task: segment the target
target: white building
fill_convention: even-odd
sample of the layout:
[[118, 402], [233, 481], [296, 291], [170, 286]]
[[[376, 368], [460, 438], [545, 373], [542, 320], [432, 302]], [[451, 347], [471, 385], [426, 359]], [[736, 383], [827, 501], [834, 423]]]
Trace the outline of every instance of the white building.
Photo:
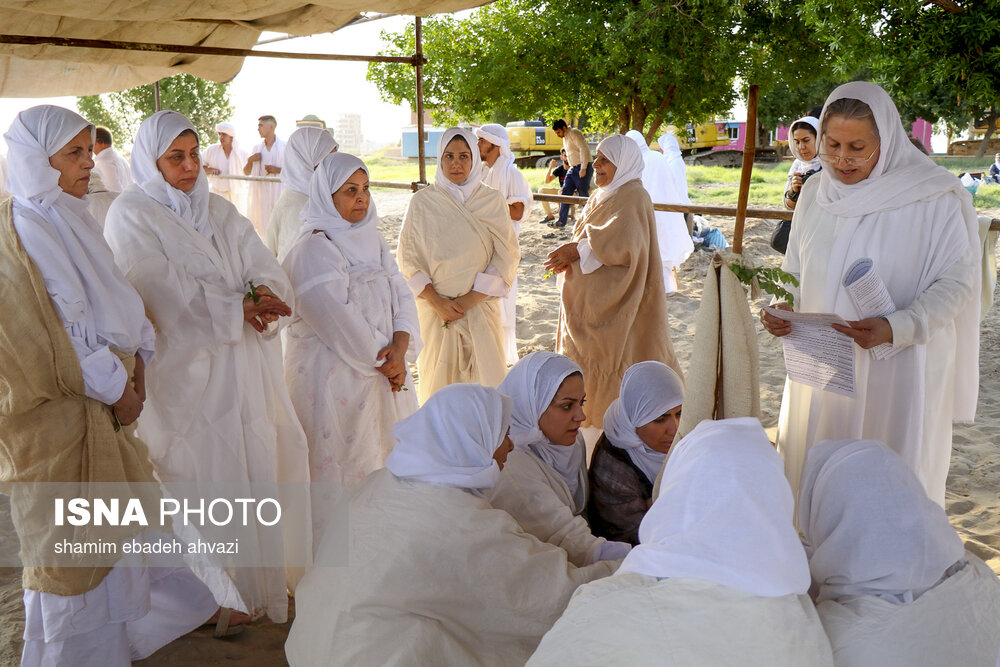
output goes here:
[[333, 126], [334, 135], [339, 144], [339, 151], [358, 155], [361, 151], [363, 139], [361, 131], [361, 116], [358, 114], [341, 114], [336, 117]]

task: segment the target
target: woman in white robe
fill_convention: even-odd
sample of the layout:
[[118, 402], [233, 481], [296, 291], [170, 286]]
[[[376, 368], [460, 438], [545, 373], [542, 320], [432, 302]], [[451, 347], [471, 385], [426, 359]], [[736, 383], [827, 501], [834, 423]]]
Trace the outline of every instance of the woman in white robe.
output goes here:
[[[688, 232], [683, 213], [663, 211], [655, 211], [657, 239], [662, 263], [665, 293], [670, 294], [678, 289], [676, 269], [690, 256], [694, 249], [692, 238]], [[688, 203], [686, 189], [680, 190], [675, 176], [665, 156], [650, 149], [641, 133], [636, 130], [630, 130], [626, 134], [639, 148], [643, 160], [642, 183], [653, 203], [663, 203], [678, 204]]]
[[400, 270], [416, 296], [423, 348], [418, 357], [418, 399], [422, 404], [438, 389], [454, 382], [475, 382], [496, 387], [506, 373], [500, 303], [514, 282], [520, 254], [504, 195], [481, 183], [481, 162], [475, 137], [467, 130], [452, 128], [443, 133], [438, 146], [438, 168], [434, 184], [412, 195], [400, 232], [397, 255]]
[[585, 515], [589, 494], [585, 443], [579, 429], [585, 418], [583, 406], [585, 400], [584, 379], [579, 366], [568, 357], [547, 351], [535, 351], [518, 361], [498, 388], [514, 401], [510, 435], [515, 447], [499, 480], [488, 496], [491, 504], [510, 513], [525, 531], [566, 551], [572, 563], [580, 567], [601, 560], [617, 560], [629, 553], [630, 545], [620, 542], [611, 542], [592, 534]]
[[[783, 269], [799, 278], [800, 288], [791, 288], [796, 312], [836, 313], [853, 325], [834, 329], [854, 339], [855, 398], [786, 380], [780, 413], [777, 440], [793, 490], [797, 490], [805, 454], [816, 441], [856, 438], [876, 439], [897, 452], [917, 475], [934, 501], [943, 505], [951, 449], [953, 420], [973, 421], [978, 391], [980, 256], [977, 217], [969, 195], [950, 171], [937, 166], [910, 143], [893, 103], [882, 89], [872, 83], [852, 82], [833, 90], [821, 115], [819, 145], [825, 168], [803, 185], [796, 207]], [[896, 309], [886, 316], [863, 319], [842, 284], [845, 272], [856, 260], [871, 257]], [[792, 331], [788, 322], [761, 312], [764, 327], [781, 337]], [[868, 349], [889, 342], [894, 356], [875, 360]]]
[[507, 435], [511, 401], [494, 389], [472, 384], [455, 384], [437, 391], [416, 413], [396, 425], [397, 444], [383, 469], [371, 474], [352, 494], [349, 509], [349, 536], [338, 540], [329, 534], [320, 547], [320, 562], [348, 545], [348, 565], [315, 567], [304, 577], [296, 599], [296, 616], [284, 649], [291, 667], [442, 665], [520, 666], [527, 660], [542, 635], [558, 617], [576, 586], [613, 572], [612, 564], [602, 562], [580, 569], [568, 562], [564, 551], [524, 533], [507, 512], [493, 508], [481, 493], [495, 485], [511, 445]]
[[876, 441], [825, 441], [810, 449], [804, 470], [798, 510], [799, 524], [805, 539], [817, 600], [817, 609], [831, 643], [837, 667], [883, 666], [888, 667], [934, 667], [945, 665], [992, 667], [1000, 650], [1000, 580], [980, 558], [965, 550], [943, 509], [930, 500], [916, 476], [896, 454]]
[[[13, 197], [1, 213], [5, 246], [9, 225], [43, 282], [48, 303], [39, 304], [53, 309], [64, 327], [71, 356], [75, 351], [84, 394], [75, 403], [97, 403], [123, 425], [132, 424], [142, 411], [144, 366], [153, 360], [155, 335], [138, 294], [117, 268], [99, 225], [88, 211], [85, 197], [91, 173], [94, 125], [70, 110], [44, 104], [20, 112], [5, 135], [13, 167], [6, 182]], [[90, 567], [52, 568], [38, 577], [30, 566], [25, 570], [23, 650], [21, 664], [27, 667], [74, 664], [120, 667], [141, 659], [205, 622], [219, 608], [210, 592], [188, 568], [156, 567], [141, 558], [125, 557], [78, 594], [57, 594], [51, 590], [72, 588], [73, 573], [62, 579], [60, 569], [90, 574]], [[47, 426], [30, 418], [30, 410], [65, 398], [57, 394], [28, 407], [16, 383], [35, 382], [37, 392], [42, 384], [7, 364], [0, 373], [5, 417], [2, 439], [6, 462], [3, 482], [120, 482], [124, 480], [87, 477], [90, 469], [125, 471], [128, 483], [155, 485], [143, 444], [120, 432], [109, 451], [59, 451], [66, 461], [49, 460], [41, 466], [50, 477], [38, 478], [19, 456], [11, 423], [20, 431]], [[4, 346], [16, 344], [16, 353], [31, 356], [31, 345], [11, 339], [4, 330]], [[20, 260], [6, 253], [2, 261], [7, 286], [13, 279], [10, 269]], [[66, 363], [55, 346], [48, 362], [57, 369]], [[132, 454], [141, 459], [141, 477], [128, 465]], [[134, 374], [123, 363], [126, 357], [135, 357]], [[101, 429], [81, 419], [83, 427], [92, 433]], [[71, 418], [58, 425], [63, 429], [77, 426]], [[62, 476], [67, 467], [81, 477]], [[98, 443], [83, 437], [84, 449]], [[34, 331], [42, 341], [48, 332]], [[75, 390], [73, 386], [61, 388], [66, 394]], [[20, 295], [31, 302], [33, 294]], [[86, 560], [73, 563], [85, 567]], [[25, 303], [18, 310], [29, 311]]]
[[328, 130], [315, 127], [300, 127], [291, 134], [285, 147], [284, 164], [280, 175], [284, 189], [278, 198], [271, 213], [264, 244], [277, 256], [279, 262], [283, 262], [292, 244], [298, 239], [302, 226], [301, 214], [309, 199], [311, 178], [320, 161], [336, 149], [338, 144]]
[[[197, 158], [197, 136], [187, 117], [165, 110], [147, 118], [140, 127], [132, 154], [132, 172], [137, 181], [118, 197], [109, 212], [105, 232], [119, 268], [138, 291], [157, 330], [156, 359], [147, 371], [147, 403], [139, 432], [148, 445], [158, 476], [166, 483], [193, 482], [208, 490], [212, 485], [249, 494], [277, 493], [276, 482], [308, 482], [307, 446], [284, 382], [276, 319], [289, 314], [293, 292], [284, 272], [250, 225], [226, 199], [208, 192], [207, 180]], [[303, 515], [269, 530], [272, 537], [278, 528], [284, 536], [284, 559], [281, 545], [251, 529], [240, 537], [240, 556], [270, 567], [235, 567], [231, 572], [241, 599], [219, 599], [221, 605], [282, 622], [288, 617], [284, 562], [303, 564], [311, 552], [308, 507], [297, 507]], [[206, 582], [220, 598], [218, 582]]]
[[[345, 153], [332, 153], [323, 158], [311, 180], [310, 197], [304, 209], [301, 232], [283, 264], [295, 290], [296, 312], [288, 329], [285, 372], [291, 398], [308, 439], [311, 481], [355, 486], [369, 473], [381, 467], [394, 444], [393, 425], [416, 410], [416, 395], [406, 366], [415, 359], [421, 345], [414, 297], [399, 272], [386, 242], [378, 232], [376, 207], [370, 200], [367, 169], [361, 159]], [[326, 521], [325, 513], [318, 512], [312, 517], [316, 526]]]
[[783, 476], [782, 463], [756, 418], [703, 421], [676, 446], [664, 468], [660, 494], [641, 523], [640, 544], [630, 552], [615, 575], [579, 588], [562, 616], [544, 638], [528, 665], [532, 667], [572, 665], [576, 667], [683, 665], [687, 667], [730, 665], [769, 667], [833, 667], [830, 646], [808, 593], [810, 579], [806, 556], [792, 523], [793, 497]]

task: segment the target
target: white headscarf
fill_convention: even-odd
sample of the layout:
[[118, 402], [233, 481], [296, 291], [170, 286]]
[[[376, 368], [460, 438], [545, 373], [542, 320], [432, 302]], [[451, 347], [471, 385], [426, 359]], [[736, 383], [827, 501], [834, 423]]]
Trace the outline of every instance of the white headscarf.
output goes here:
[[660, 578], [687, 577], [707, 580], [754, 595], [770, 597], [806, 593], [811, 583], [806, 555], [792, 524], [793, 498], [784, 474], [782, 461], [756, 418], [740, 418], [702, 422], [676, 445], [664, 469], [658, 497], [641, 522], [639, 530], [640, 544], [628, 554], [617, 573], [636, 572]]
[[[437, 170], [435, 178], [435, 185], [444, 189], [456, 199], [459, 203], [463, 204], [479, 186], [482, 178], [482, 164], [475, 136], [466, 129], [454, 127], [445, 131], [439, 140], [437, 156]], [[442, 164], [442, 157], [446, 147], [456, 136], [461, 137], [468, 145], [472, 155], [472, 164], [468, 177], [460, 184], [456, 184], [449, 180], [445, 174]]]
[[[793, 157], [802, 162], [810, 164], [810, 168], [816, 168], [822, 165], [818, 157], [819, 149], [819, 120], [811, 116], [805, 116], [794, 121], [789, 127], [788, 146], [789, 150]], [[815, 142], [817, 153], [811, 160], [804, 159], [799, 152], [792, 134], [795, 124], [804, 123], [812, 127], [816, 136]]]
[[15, 224], [23, 246], [41, 272], [47, 290], [66, 324], [83, 323], [88, 345], [93, 349], [103, 344], [122, 351], [133, 349], [141, 342], [145, 313], [141, 299], [119, 270], [99, 224], [89, 212], [86, 201], [64, 193], [58, 184], [60, 173], [49, 164], [49, 159], [85, 128], [89, 127], [93, 136], [94, 126], [76, 113], [57, 106], [43, 105], [30, 108], [18, 114], [5, 136], [11, 168], [6, 184], [16, 205], [32, 211], [45, 222], [40, 225], [29, 215], [15, 220]]
[[878, 441], [824, 441], [810, 448], [804, 467], [798, 510], [799, 524], [805, 538], [813, 578], [819, 586], [819, 601], [853, 595], [874, 595], [896, 604], [910, 602], [937, 583], [948, 569], [963, 557], [964, 547], [942, 508], [930, 499], [916, 476], [897, 454]]
[[646, 143], [644, 136], [638, 130], [630, 130], [624, 135], [635, 142], [641, 153], [651, 150]]
[[233, 145], [236, 146], [236, 131], [235, 127], [232, 123], [226, 122], [221, 122], [216, 124], [215, 129], [217, 133], [224, 133], [228, 135], [233, 138]]
[[619, 395], [608, 408], [604, 417], [605, 434], [611, 444], [627, 452], [632, 462], [642, 471], [650, 482], [654, 482], [668, 454], [650, 449], [637, 435], [636, 430], [683, 403], [684, 385], [679, 376], [665, 364], [657, 361], [644, 361], [633, 365], [624, 374]]
[[676, 137], [671, 131], [658, 138], [658, 145], [665, 158], [672, 175], [677, 192], [681, 195], [681, 203], [688, 204], [692, 203], [689, 197], [686, 175], [686, 168], [679, 143]]
[[352, 223], [343, 218], [333, 204], [332, 196], [359, 168], [368, 174], [368, 170], [361, 158], [345, 153], [328, 153], [318, 165], [310, 180], [309, 189], [309, 200], [300, 214], [303, 221], [302, 234], [310, 234], [314, 231], [321, 231], [334, 241], [351, 263], [366, 261], [379, 261], [381, 249], [380, 236], [377, 229], [378, 218], [375, 202], [371, 200], [365, 218], [357, 223]]
[[475, 384], [456, 383], [440, 389], [414, 414], [396, 423], [393, 431], [397, 443], [386, 461], [386, 467], [395, 477], [469, 489], [488, 489], [496, 485], [501, 469], [492, 457], [505, 438], [511, 415], [512, 401], [495, 389]]
[[188, 118], [176, 111], [164, 110], [151, 115], [142, 122], [137, 133], [131, 156], [131, 170], [134, 181], [148, 196], [168, 208], [191, 225], [207, 239], [213, 236], [208, 216], [209, 198], [209, 186], [204, 170], [199, 168], [196, 183], [189, 193], [182, 192], [166, 182], [156, 165], [156, 161], [165, 153], [176, 138], [185, 130], [197, 132]]
[[598, 189], [596, 195], [596, 202], [600, 203], [616, 191], [619, 187], [632, 180], [641, 179], [644, 166], [642, 154], [635, 142], [624, 135], [616, 134], [606, 138], [598, 145], [597, 150], [616, 166], [616, 173], [609, 184]]
[[543, 434], [538, 424], [540, 418], [550, 405], [563, 381], [572, 374], [582, 372], [579, 366], [568, 357], [548, 351], [535, 351], [520, 359], [510, 370], [498, 387], [499, 391], [513, 399], [510, 434], [511, 439], [516, 448], [529, 451], [543, 461], [566, 482], [577, 508], [582, 508], [586, 497], [587, 484], [583, 462], [586, 454], [584, 447], [577, 444], [566, 446], [553, 443]]
[[504, 127], [496, 123], [484, 125], [475, 130], [475, 136], [484, 139], [500, 148], [500, 154], [492, 167], [487, 167], [484, 162], [481, 168], [483, 173], [483, 182], [497, 190], [506, 198], [509, 194], [510, 168], [514, 163], [514, 157], [509, 148], [509, 135]]
[[284, 158], [281, 174], [281, 180], [287, 188], [305, 195], [310, 194], [310, 181], [316, 168], [324, 157], [330, 154], [337, 145], [331, 134], [324, 129], [315, 127], [302, 127], [295, 130], [289, 137], [286, 143]]

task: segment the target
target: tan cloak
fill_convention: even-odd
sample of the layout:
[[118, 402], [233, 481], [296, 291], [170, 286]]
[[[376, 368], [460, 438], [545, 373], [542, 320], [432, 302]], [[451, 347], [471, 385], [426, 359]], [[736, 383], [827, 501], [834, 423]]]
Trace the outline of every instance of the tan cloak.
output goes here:
[[[463, 205], [438, 186], [432, 185], [412, 196], [401, 229], [396, 258], [401, 272], [408, 281], [417, 273], [427, 274], [437, 292], [447, 298], [459, 297], [472, 289], [477, 276], [492, 265], [508, 286], [513, 284], [520, 256], [517, 240], [509, 220], [506, 201], [500, 193], [481, 184]], [[416, 298], [417, 309], [424, 346], [418, 357], [418, 397], [422, 405], [438, 388], [460, 382], [473, 382], [496, 387], [506, 374], [499, 298], [488, 298], [446, 328], [427, 300]]]
[[561, 304], [557, 351], [577, 361], [584, 373], [588, 402], [586, 426], [602, 427], [604, 411], [618, 395], [622, 375], [634, 363], [649, 360], [664, 362], [683, 377], [670, 340], [662, 273], [652, 204], [639, 179], [624, 184], [598, 205], [593, 195], [575, 226], [573, 241], [587, 238], [594, 255], [604, 265], [585, 275], [576, 261], [565, 273], [561, 285]]
[[[12, 198], [0, 203], [0, 302], [13, 305], [0, 320], [0, 483], [55, 482], [154, 482], [146, 445], [130, 435], [130, 426], [116, 431], [110, 407], [85, 395], [82, 371], [68, 334], [47, 292], [43, 278], [22, 245], [13, 225]], [[20, 501], [15, 487], [12, 496], [12, 513], [26, 563], [51, 559], [54, 544], [62, 540], [97, 539], [99, 535], [70, 527], [57, 528], [48, 517], [31, 512], [30, 498]], [[111, 567], [24, 567], [23, 586], [32, 590], [64, 596], [80, 595], [99, 586]], [[101, 530], [100, 539], [116, 540], [135, 532], [133, 528]], [[134, 357], [120, 355], [128, 373], [132, 373]]]

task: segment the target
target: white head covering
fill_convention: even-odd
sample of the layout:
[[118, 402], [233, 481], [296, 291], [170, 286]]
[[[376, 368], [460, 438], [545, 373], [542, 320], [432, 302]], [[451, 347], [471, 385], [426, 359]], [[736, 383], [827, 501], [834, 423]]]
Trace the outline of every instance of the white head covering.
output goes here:
[[[482, 174], [482, 164], [477, 145], [476, 137], [471, 132], [462, 128], [454, 127], [445, 131], [439, 140], [437, 158], [437, 170], [435, 178], [435, 185], [444, 189], [460, 203], [464, 203], [480, 185]], [[472, 164], [468, 177], [460, 184], [456, 184], [450, 181], [445, 174], [442, 164], [442, 158], [446, 147], [456, 136], [461, 137], [468, 145], [472, 155]]]
[[364, 219], [356, 223], [352, 223], [343, 218], [333, 204], [332, 196], [359, 168], [368, 174], [367, 167], [361, 159], [347, 153], [328, 153], [318, 165], [310, 180], [309, 189], [309, 200], [303, 209], [301, 215], [303, 221], [302, 234], [310, 234], [314, 231], [321, 231], [334, 241], [351, 263], [366, 261], [379, 261], [381, 250], [380, 236], [377, 229], [378, 217], [374, 200], [370, 201], [368, 211]]
[[595, 202], [600, 203], [612, 194], [622, 185], [632, 180], [641, 179], [644, 166], [642, 155], [635, 142], [624, 135], [616, 134], [602, 140], [596, 149], [615, 165], [616, 171], [611, 183], [598, 189]]
[[645, 140], [644, 136], [638, 130], [630, 130], [624, 135], [635, 142], [641, 153], [648, 151], [650, 149]]
[[810, 448], [804, 467], [798, 510], [799, 525], [805, 537], [812, 575], [819, 587], [819, 601], [853, 595], [874, 595], [896, 604], [910, 602], [937, 583], [948, 568], [964, 557], [964, 547], [942, 508], [932, 501], [915, 475], [895, 452], [876, 441], [824, 441]]
[[501, 156], [513, 156], [509, 148], [510, 142], [508, 133], [504, 127], [496, 123], [492, 123], [481, 126], [474, 131], [476, 138], [481, 138], [495, 145], [500, 147]]
[[514, 163], [514, 157], [509, 148], [509, 135], [504, 127], [496, 123], [485, 125], [475, 130], [475, 136], [500, 147], [500, 154], [491, 168], [484, 163], [482, 164], [483, 182], [497, 190], [507, 198], [510, 194], [510, 168]]
[[653, 421], [668, 411], [682, 404], [684, 392], [683, 382], [677, 374], [665, 364], [657, 361], [644, 361], [633, 365], [624, 373], [619, 397], [610, 404], [604, 416], [605, 434], [611, 444], [627, 452], [631, 460], [646, 476], [649, 481], [653, 482], [663, 466], [667, 453], [655, 451], [647, 446], [635, 432], [638, 428]]
[[806, 555], [792, 524], [793, 498], [784, 474], [782, 459], [771, 444], [757, 418], [742, 418], [702, 422], [676, 445], [664, 469], [659, 496], [641, 522], [639, 530], [640, 544], [628, 554], [617, 573], [636, 572], [660, 578], [689, 577], [711, 581], [754, 595], [770, 597], [806, 593], [811, 583]]
[[164, 110], [151, 115], [142, 122], [137, 133], [131, 156], [131, 168], [133, 179], [146, 195], [168, 208], [207, 238], [213, 237], [208, 215], [209, 199], [210, 194], [207, 178], [203, 170], [199, 168], [196, 183], [189, 193], [182, 192], [166, 182], [155, 163], [165, 153], [176, 138], [185, 130], [197, 132], [188, 118], [176, 111]]
[[672, 132], [668, 132], [658, 138], [658, 144], [662, 153], [669, 158], [673, 159], [678, 158], [682, 158], [682, 155], [678, 140]]
[[[821, 165], [818, 157], [819, 147], [818, 138], [819, 140], [819, 120], [811, 116], [805, 116], [796, 120], [789, 126], [788, 147], [791, 154], [798, 160], [819, 166]], [[805, 160], [799, 152], [792, 134], [794, 126], [799, 123], [804, 123], [809, 125], [813, 128], [815, 135], [817, 154], [810, 160]]]
[[568, 357], [548, 351], [535, 351], [520, 359], [510, 370], [498, 387], [499, 391], [513, 399], [510, 434], [511, 439], [516, 448], [529, 451], [542, 460], [564, 480], [569, 488], [577, 508], [581, 508], [586, 498], [587, 484], [583, 462], [585, 458], [585, 447], [576, 444], [568, 446], [552, 443], [542, 432], [538, 424], [543, 413], [547, 410], [563, 381], [572, 374], [582, 372], [579, 366]]
[[686, 204], [691, 204], [688, 192], [688, 185], [686, 175], [686, 168], [679, 143], [676, 137], [671, 131], [658, 138], [658, 145], [665, 158], [673, 179], [676, 190], [680, 197], [679, 202]]
[[227, 122], [220, 122], [216, 124], [215, 129], [217, 133], [224, 133], [232, 137], [235, 143], [236, 137], [236, 130], [235, 126], [231, 123]]
[[35, 212], [45, 223], [39, 225], [34, 217], [26, 216], [15, 221], [22, 244], [42, 274], [47, 289], [65, 324], [83, 322], [88, 344], [93, 348], [103, 344], [124, 351], [133, 349], [141, 342], [145, 313], [143, 304], [138, 294], [122, 275], [104, 238], [100, 226], [89, 212], [86, 201], [64, 193], [58, 184], [60, 172], [49, 165], [49, 159], [85, 128], [90, 127], [93, 137], [94, 126], [77, 114], [61, 107], [43, 105], [30, 108], [18, 114], [5, 136], [11, 168], [6, 184], [17, 206]]
[[300, 127], [291, 134], [286, 143], [284, 158], [281, 174], [281, 180], [286, 187], [296, 192], [308, 195], [310, 191], [310, 181], [316, 168], [324, 157], [330, 154], [337, 145], [331, 134], [324, 129], [315, 127]]
[[510, 420], [512, 401], [495, 389], [475, 384], [457, 383], [440, 389], [414, 414], [396, 423], [394, 433], [397, 443], [386, 461], [386, 467], [395, 477], [469, 489], [491, 489], [498, 481], [500, 468], [492, 457], [504, 440]]

